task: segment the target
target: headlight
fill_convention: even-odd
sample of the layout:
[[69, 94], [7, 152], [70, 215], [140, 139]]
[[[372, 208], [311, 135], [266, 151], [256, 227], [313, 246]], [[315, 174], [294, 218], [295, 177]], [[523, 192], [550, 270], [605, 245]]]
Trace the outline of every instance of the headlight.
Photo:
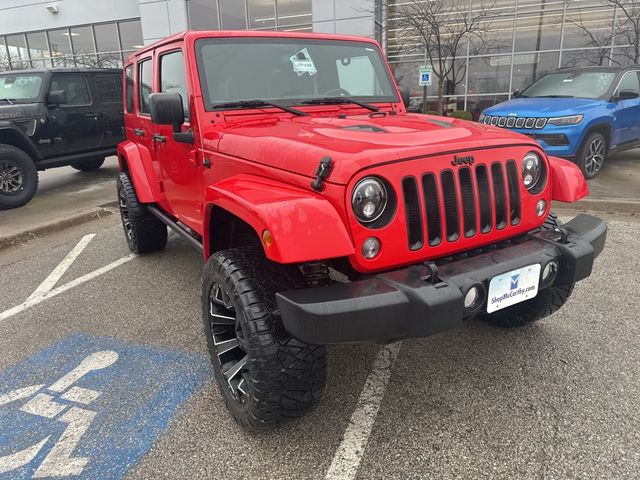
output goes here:
[[563, 126], [574, 125], [579, 124], [583, 119], [585, 115], [574, 115], [572, 116], [567, 116], [551, 118], [548, 119], [548, 124], [559, 126]]
[[524, 185], [528, 190], [532, 190], [538, 183], [542, 175], [542, 161], [538, 154], [534, 152], [530, 152], [523, 158], [522, 169], [522, 176]]
[[352, 198], [352, 208], [356, 217], [361, 223], [368, 224], [378, 219], [384, 212], [387, 205], [388, 195], [385, 185], [379, 180], [373, 177], [366, 177], [359, 182], [354, 188]]

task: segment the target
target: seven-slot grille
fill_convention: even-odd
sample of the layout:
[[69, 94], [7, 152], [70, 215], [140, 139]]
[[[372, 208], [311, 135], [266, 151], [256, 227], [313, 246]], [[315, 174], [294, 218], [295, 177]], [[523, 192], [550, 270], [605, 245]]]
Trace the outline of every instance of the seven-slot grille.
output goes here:
[[542, 129], [547, 125], [548, 118], [500, 116], [485, 116], [483, 119], [483, 123], [489, 125], [510, 128]]
[[439, 173], [431, 172], [424, 173], [421, 177], [408, 176], [402, 180], [402, 190], [406, 217], [408, 246], [410, 250], [418, 250], [426, 244], [431, 247], [436, 247], [444, 241], [453, 243], [462, 236], [466, 238], [474, 237], [478, 232], [487, 233], [495, 229], [501, 230], [510, 225], [514, 226], [520, 223], [521, 214], [520, 195], [520, 177], [515, 161], [509, 160], [506, 165], [498, 162], [473, 166], [464, 166], [454, 170], [448, 169]]

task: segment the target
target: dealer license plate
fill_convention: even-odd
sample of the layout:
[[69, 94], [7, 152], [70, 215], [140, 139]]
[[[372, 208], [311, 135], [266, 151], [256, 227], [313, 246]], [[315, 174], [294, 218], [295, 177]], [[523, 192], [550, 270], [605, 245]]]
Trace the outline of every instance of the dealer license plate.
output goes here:
[[539, 280], [541, 267], [539, 263], [511, 271], [492, 278], [489, 287], [487, 306], [487, 312], [491, 313], [535, 297], [538, 292]]

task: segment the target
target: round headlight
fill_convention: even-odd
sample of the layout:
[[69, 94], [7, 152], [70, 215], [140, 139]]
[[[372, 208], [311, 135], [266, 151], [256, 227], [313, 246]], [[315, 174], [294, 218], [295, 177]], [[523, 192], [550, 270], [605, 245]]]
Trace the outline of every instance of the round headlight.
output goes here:
[[383, 214], [387, 204], [388, 197], [385, 185], [379, 180], [373, 177], [368, 177], [363, 179], [355, 186], [352, 197], [352, 208], [357, 219], [361, 222], [367, 224], [375, 221]]
[[533, 189], [538, 183], [542, 175], [542, 161], [538, 154], [534, 152], [530, 152], [523, 158], [522, 169], [522, 175], [524, 186], [529, 190]]

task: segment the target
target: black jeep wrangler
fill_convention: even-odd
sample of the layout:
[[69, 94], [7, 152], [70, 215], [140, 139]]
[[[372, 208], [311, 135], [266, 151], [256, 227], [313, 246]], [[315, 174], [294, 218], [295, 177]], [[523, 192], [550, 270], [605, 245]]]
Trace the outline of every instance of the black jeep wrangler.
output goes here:
[[88, 171], [100, 168], [106, 157], [116, 153], [116, 146], [123, 138], [122, 71], [118, 69], [45, 69], [6, 72], [0, 74], [0, 210], [19, 207], [29, 202], [37, 190], [39, 170], [69, 165], [81, 171]]

